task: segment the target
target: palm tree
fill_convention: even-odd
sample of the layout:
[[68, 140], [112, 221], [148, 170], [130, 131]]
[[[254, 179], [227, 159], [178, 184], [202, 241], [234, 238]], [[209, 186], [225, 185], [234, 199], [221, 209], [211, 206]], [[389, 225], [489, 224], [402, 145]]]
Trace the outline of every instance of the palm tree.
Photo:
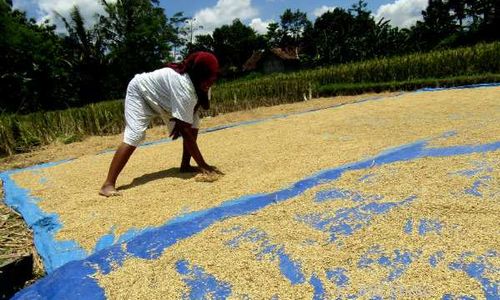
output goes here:
[[68, 49], [68, 61], [75, 73], [75, 77], [76, 84], [75, 88], [79, 90], [79, 97], [81, 102], [86, 103], [96, 102], [104, 99], [103, 82], [106, 74], [107, 60], [105, 53], [106, 49], [104, 39], [97, 26], [90, 29], [85, 28], [85, 20], [80, 11], [79, 6], [74, 6], [70, 13], [70, 18], [69, 20], [59, 14], [58, 15], [62, 20], [68, 33], [65, 42]]

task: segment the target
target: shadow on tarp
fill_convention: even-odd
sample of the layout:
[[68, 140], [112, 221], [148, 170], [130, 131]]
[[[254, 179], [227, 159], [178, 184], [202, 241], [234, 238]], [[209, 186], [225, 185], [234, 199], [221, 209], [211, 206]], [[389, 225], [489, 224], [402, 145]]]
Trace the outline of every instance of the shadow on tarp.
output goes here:
[[118, 187], [117, 190], [121, 191], [122, 190], [126, 190], [134, 188], [154, 181], [169, 178], [177, 178], [187, 180], [193, 178], [197, 173], [181, 173], [179, 168], [170, 168], [170, 169], [158, 171], [156, 172], [145, 174], [139, 177], [133, 179], [131, 183], [124, 185]]

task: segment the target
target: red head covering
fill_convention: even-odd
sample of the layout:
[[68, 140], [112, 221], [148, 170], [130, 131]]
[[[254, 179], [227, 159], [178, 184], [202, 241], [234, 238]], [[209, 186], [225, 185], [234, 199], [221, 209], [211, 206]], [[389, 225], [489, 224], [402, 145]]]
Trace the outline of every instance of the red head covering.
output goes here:
[[199, 104], [205, 109], [209, 109], [208, 96], [208, 91], [217, 78], [219, 66], [217, 58], [212, 53], [200, 51], [191, 54], [183, 61], [177, 64], [173, 63], [171, 64], [167, 64], [167, 67], [174, 69], [177, 73], [182, 74], [188, 73], [195, 87], [198, 97]]

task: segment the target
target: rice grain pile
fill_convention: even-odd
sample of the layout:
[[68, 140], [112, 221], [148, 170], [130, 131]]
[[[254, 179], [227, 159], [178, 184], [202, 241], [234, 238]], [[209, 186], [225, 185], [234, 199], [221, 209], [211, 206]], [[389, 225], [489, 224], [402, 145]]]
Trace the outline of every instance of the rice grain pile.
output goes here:
[[[200, 147], [207, 161], [223, 170], [226, 175], [219, 180], [210, 184], [195, 181], [192, 174], [179, 174], [177, 167], [180, 161], [182, 142], [167, 143], [138, 149], [119, 178], [118, 187], [123, 197], [104, 199], [96, 194], [103, 181], [113, 153], [85, 156], [70, 162], [35, 172], [28, 171], [13, 175], [14, 180], [21, 186], [30, 190], [34, 196], [40, 199], [39, 206], [48, 213], [57, 213], [63, 226], [56, 237], [61, 240], [74, 240], [89, 252], [93, 249], [100, 237], [111, 232], [119, 236], [131, 229], [162, 225], [176, 216], [213, 207], [225, 201], [247, 195], [274, 191], [321, 170], [360, 160], [374, 155], [386, 149], [423, 139], [440, 136], [444, 133], [459, 129], [457, 136], [452, 137], [457, 144], [486, 143], [496, 141], [499, 135], [500, 88], [490, 88], [407, 94], [399, 97], [351, 105], [263, 122], [258, 124], [219, 131], [200, 136]], [[488, 132], [482, 132], [483, 136], [468, 136], [468, 126], [478, 129], [476, 120], [481, 120], [483, 127], [493, 128]]]
[[[160, 258], [153, 261], [131, 258], [120, 268], [107, 275], [97, 275], [99, 282], [110, 299], [142, 299], [179, 298], [183, 295], [190, 295], [189, 280], [175, 269], [180, 261], [188, 261], [190, 266], [216, 278], [222, 286], [226, 283], [231, 287], [231, 299], [269, 299], [277, 295], [282, 299], [312, 299], [315, 294], [312, 278], [321, 282], [324, 290], [322, 295], [327, 299], [387, 297], [441, 299], [444, 295], [465, 296], [481, 299], [485, 297], [485, 279], [493, 283], [500, 281], [498, 247], [498, 221], [500, 217], [499, 187], [500, 173], [500, 158], [497, 152], [448, 158], [427, 158], [345, 173], [339, 180], [319, 186], [292, 200], [265, 208], [257, 214], [228, 219], [213, 226], [198, 235], [178, 243], [164, 252]], [[281, 269], [284, 261], [284, 254], [300, 271], [299, 281], [293, 284]], [[485, 197], [479, 197], [465, 192], [478, 178], [491, 177], [489, 184], [484, 184], [478, 191]], [[144, 292], [139, 288], [154, 280], [158, 286], [169, 286], [168, 294], [161, 288]], [[462, 172], [476, 168], [478, 162], [487, 167], [470, 178]], [[473, 267], [483, 269], [483, 273], [476, 279], [466, 274]], [[375, 207], [398, 203], [383, 213], [374, 213]], [[353, 232], [333, 230], [341, 224], [349, 224]], [[333, 191], [330, 198], [318, 201], [318, 196]], [[336, 232], [336, 238], [332, 241], [332, 232]], [[359, 180], [369, 175], [370, 180]]]
[[[182, 148], [179, 142], [162, 144], [138, 149], [121, 176], [118, 186], [123, 196], [105, 199], [96, 194], [106, 173], [112, 154], [86, 156], [64, 164], [36, 171], [26, 171], [13, 176], [15, 181], [40, 200], [39, 205], [47, 213], [57, 213], [62, 226], [55, 238], [62, 240], [74, 240], [90, 253], [104, 234], [113, 233], [117, 238], [129, 230], [160, 226], [179, 216], [220, 206], [226, 201], [250, 195], [267, 193], [286, 188], [300, 180], [323, 170], [362, 161], [390, 148], [406, 145], [407, 154], [419, 145], [427, 150], [428, 157], [411, 157], [380, 165], [374, 161], [370, 167], [345, 171], [340, 178], [322, 183], [291, 199], [270, 205], [251, 214], [222, 219], [201, 232], [175, 243], [152, 261], [131, 256], [107, 274], [97, 271], [95, 277], [110, 299], [164, 299], [192, 297], [248, 299], [377, 298], [486, 298], [500, 279], [500, 265], [498, 223], [500, 216], [500, 151], [468, 152], [466, 145], [484, 145], [497, 143], [500, 135], [500, 87], [407, 94], [402, 96], [314, 112], [200, 135], [200, 147], [207, 161], [223, 170], [225, 175], [212, 183], [201, 182], [192, 174], [180, 174], [177, 168]], [[413, 143], [428, 140], [428, 145]]]

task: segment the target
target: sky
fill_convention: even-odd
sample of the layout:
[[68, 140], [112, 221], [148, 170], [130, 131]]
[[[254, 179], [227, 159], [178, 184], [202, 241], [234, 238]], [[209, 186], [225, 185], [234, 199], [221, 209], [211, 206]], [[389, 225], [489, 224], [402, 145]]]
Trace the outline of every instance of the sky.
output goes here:
[[[350, 8], [358, 0], [294, 0], [186, 0], [160, 0], [160, 6], [164, 9], [167, 16], [171, 16], [177, 12], [183, 12], [186, 17], [194, 18], [196, 25], [204, 28], [198, 30], [197, 34], [211, 33], [215, 28], [231, 23], [236, 17], [260, 33], [266, 33], [267, 24], [274, 21], [279, 21], [279, 17], [285, 9], [290, 8], [294, 10], [299, 9], [307, 14], [309, 19], [313, 21], [316, 17], [329, 10], [333, 10], [335, 7]], [[28, 16], [34, 18], [39, 22], [47, 20], [57, 25], [60, 31], [64, 30], [60, 19], [56, 16], [56, 12], [66, 17], [74, 5], [78, 5], [88, 24], [93, 24], [95, 13], [104, 13], [99, 0], [13, 0], [14, 7], [27, 12]], [[421, 11], [426, 8], [428, 0], [367, 0], [368, 6], [377, 20], [383, 18], [390, 20], [393, 25], [401, 27], [409, 27], [421, 18]], [[106, 0], [112, 2], [117, 0]]]

